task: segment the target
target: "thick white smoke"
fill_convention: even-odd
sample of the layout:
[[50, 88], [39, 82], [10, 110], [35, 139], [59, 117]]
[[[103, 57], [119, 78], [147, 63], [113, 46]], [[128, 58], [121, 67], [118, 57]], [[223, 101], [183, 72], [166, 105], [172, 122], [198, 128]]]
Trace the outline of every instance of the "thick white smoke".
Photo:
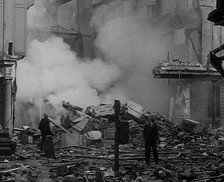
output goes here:
[[84, 106], [99, 104], [100, 100], [98, 92], [102, 92], [115, 82], [120, 75], [120, 71], [117, 66], [109, 63], [106, 63], [99, 59], [91, 60], [86, 59], [82, 60], [76, 57], [75, 53], [71, 51], [70, 47], [60, 38], [56, 37], [52, 37], [43, 42], [36, 40], [34, 40], [30, 43], [27, 57], [18, 64], [17, 73], [17, 78], [18, 88], [17, 97], [19, 102], [28, 102], [33, 104], [38, 107], [44, 107], [43, 100], [45, 101], [45, 104], [50, 104], [57, 108], [64, 101], [68, 101], [76, 105], [86, 107]]
[[94, 13], [91, 24], [93, 25], [98, 33], [96, 41], [96, 45], [108, 61], [113, 62], [121, 68], [122, 74], [120, 81], [113, 89], [110, 93], [113, 95], [113, 91], [117, 93], [124, 93], [130, 99], [141, 104], [146, 107], [155, 108], [166, 114], [167, 112], [170, 90], [167, 81], [163, 81], [153, 78], [152, 70], [166, 55], [166, 40], [163, 35], [162, 30], [150, 24], [150, 19], [147, 13], [146, 5], [141, 7], [131, 0], [127, 1], [123, 1], [114, 1], [98, 8]]
[[[92, 60], [84, 59], [81, 60], [76, 57], [75, 53], [71, 51], [68, 45], [63, 42], [61, 38], [53, 37], [43, 42], [33, 40], [29, 46], [27, 58], [20, 62], [18, 66], [17, 83], [18, 81], [18, 115], [22, 116], [28, 122], [34, 123], [39, 117], [37, 110], [44, 112], [51, 112], [64, 100], [80, 106], [85, 106], [93, 104], [99, 104], [101, 98], [99, 93], [109, 100], [128, 98], [146, 107], [155, 108], [166, 114], [170, 90], [166, 81], [157, 80], [153, 78], [152, 70], [159, 60], [165, 57], [166, 42], [160, 30], [151, 26], [147, 14], [146, 9], [135, 5], [132, 0], [128, 1], [115, 1], [99, 7], [93, 14], [91, 25], [97, 30], [96, 46], [102, 54], [105, 60], [103, 61], [99, 59]], [[35, 11], [30, 14], [32, 20], [30, 26], [36, 26], [32, 24], [35, 18]], [[42, 9], [42, 14], [46, 14], [46, 9]], [[40, 21], [40, 27], [44, 22]], [[46, 106], [40, 109], [39, 106]], [[46, 107], [47, 103], [51, 106]], [[29, 110], [28, 113], [24, 108]], [[37, 19], [41, 20], [41, 16]]]

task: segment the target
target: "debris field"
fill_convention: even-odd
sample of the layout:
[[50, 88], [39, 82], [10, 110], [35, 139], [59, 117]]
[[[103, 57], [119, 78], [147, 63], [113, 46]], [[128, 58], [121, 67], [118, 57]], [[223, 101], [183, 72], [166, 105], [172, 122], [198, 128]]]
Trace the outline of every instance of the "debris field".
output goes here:
[[[52, 129], [53, 146], [55, 157], [48, 157], [39, 150], [40, 134], [37, 130], [29, 127], [15, 128], [14, 135], [10, 138], [16, 145], [16, 152], [10, 156], [6, 155], [0, 155], [0, 175], [1, 181], [11, 181], [50, 182], [55, 181], [59, 182], [63, 181], [72, 182], [94, 182], [126, 182], [169, 181], [173, 182], [196, 181], [224, 181], [224, 127], [214, 129], [206, 125], [200, 125], [197, 121], [187, 120], [183, 120], [182, 124], [176, 124], [169, 121], [159, 113], [144, 111], [139, 117], [128, 111], [130, 108], [128, 104], [121, 106], [121, 120], [126, 120], [129, 124], [129, 143], [119, 145], [119, 171], [114, 171], [114, 137], [115, 129], [113, 105], [108, 104], [104, 104], [97, 106], [90, 106], [85, 109], [64, 102], [62, 106], [66, 111], [65, 115], [61, 116], [60, 121], [50, 118], [52, 125]], [[155, 164], [151, 155], [150, 165], [146, 165], [144, 154], [144, 141], [142, 136], [144, 124], [151, 118], [155, 119], [159, 128], [159, 142], [158, 146], [159, 156], [159, 163]]]

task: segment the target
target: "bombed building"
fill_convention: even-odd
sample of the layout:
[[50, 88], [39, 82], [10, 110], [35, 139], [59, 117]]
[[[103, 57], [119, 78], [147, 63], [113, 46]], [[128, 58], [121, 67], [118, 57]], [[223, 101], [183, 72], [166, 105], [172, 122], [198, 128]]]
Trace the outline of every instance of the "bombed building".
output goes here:
[[224, 143], [224, 108], [223, 81], [224, 71], [222, 67], [223, 53], [223, 25], [224, 3], [220, 0], [9, 0], [0, 0], [0, 56], [1, 60], [0, 89], [0, 181], [105, 181], [133, 181], [137, 182], [156, 181], [224, 181], [223, 147]]

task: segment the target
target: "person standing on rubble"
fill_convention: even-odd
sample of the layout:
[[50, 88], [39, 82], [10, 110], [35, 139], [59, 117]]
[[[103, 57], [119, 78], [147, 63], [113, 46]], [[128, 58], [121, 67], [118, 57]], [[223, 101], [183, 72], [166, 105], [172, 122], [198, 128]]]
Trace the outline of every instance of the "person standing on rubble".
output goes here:
[[148, 122], [145, 126], [144, 128], [143, 135], [145, 142], [145, 160], [147, 165], [149, 165], [150, 160], [150, 156], [151, 150], [152, 149], [154, 161], [157, 165], [158, 163], [158, 153], [157, 149], [158, 137], [158, 125], [157, 127], [155, 118], [151, 118], [150, 121], [147, 117]]
[[41, 132], [41, 138], [42, 136], [41, 140], [40, 147], [41, 152], [43, 152], [43, 148], [45, 140], [46, 140], [46, 136], [49, 135], [51, 135], [50, 124], [50, 120], [48, 119], [48, 115], [46, 114], [42, 115], [45, 117], [40, 121], [39, 128]]

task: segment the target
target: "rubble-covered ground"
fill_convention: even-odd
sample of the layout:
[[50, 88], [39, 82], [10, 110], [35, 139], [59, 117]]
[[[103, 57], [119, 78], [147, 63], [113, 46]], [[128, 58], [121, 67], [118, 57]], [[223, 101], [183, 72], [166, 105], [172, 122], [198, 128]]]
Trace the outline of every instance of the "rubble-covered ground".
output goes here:
[[[57, 125], [52, 128], [54, 142], [55, 158], [47, 158], [44, 153], [40, 153], [38, 145], [39, 143], [39, 136], [36, 131], [29, 128], [16, 132], [13, 138], [17, 143], [17, 148], [16, 153], [11, 156], [0, 156], [0, 173], [1, 181], [25, 181], [36, 182], [66, 181], [70, 182], [83, 181], [89, 182], [93, 181], [100, 182], [121, 181], [128, 182], [169, 181], [173, 182], [192, 181], [224, 181], [224, 141], [222, 137], [224, 136], [224, 128], [212, 129], [207, 126], [198, 125], [193, 125], [190, 120], [188, 122], [189, 126], [185, 125], [180, 126], [167, 120], [158, 113], [153, 113], [147, 112], [142, 115], [145, 117], [137, 118], [123, 117], [129, 120], [130, 141], [128, 144], [120, 145], [120, 165], [119, 172], [114, 172], [114, 136], [113, 107], [108, 105], [104, 105], [96, 107], [90, 107], [85, 110], [72, 106], [68, 103], [64, 103], [64, 107], [68, 110], [70, 123], [64, 123], [66, 117], [61, 120], [60, 126], [65, 128], [63, 132]], [[146, 117], [156, 119], [159, 129], [159, 156], [160, 160], [158, 166], [154, 163], [152, 158], [149, 167], [144, 163], [144, 144], [142, 136], [143, 126], [146, 121]], [[60, 142], [60, 136], [67, 131], [72, 133], [77, 132], [81, 137], [90, 131], [100, 131], [102, 134], [102, 138], [95, 140], [87, 137], [85, 142], [81, 145], [67, 146], [61, 147]], [[29, 141], [29, 136], [32, 136], [33, 141]]]

